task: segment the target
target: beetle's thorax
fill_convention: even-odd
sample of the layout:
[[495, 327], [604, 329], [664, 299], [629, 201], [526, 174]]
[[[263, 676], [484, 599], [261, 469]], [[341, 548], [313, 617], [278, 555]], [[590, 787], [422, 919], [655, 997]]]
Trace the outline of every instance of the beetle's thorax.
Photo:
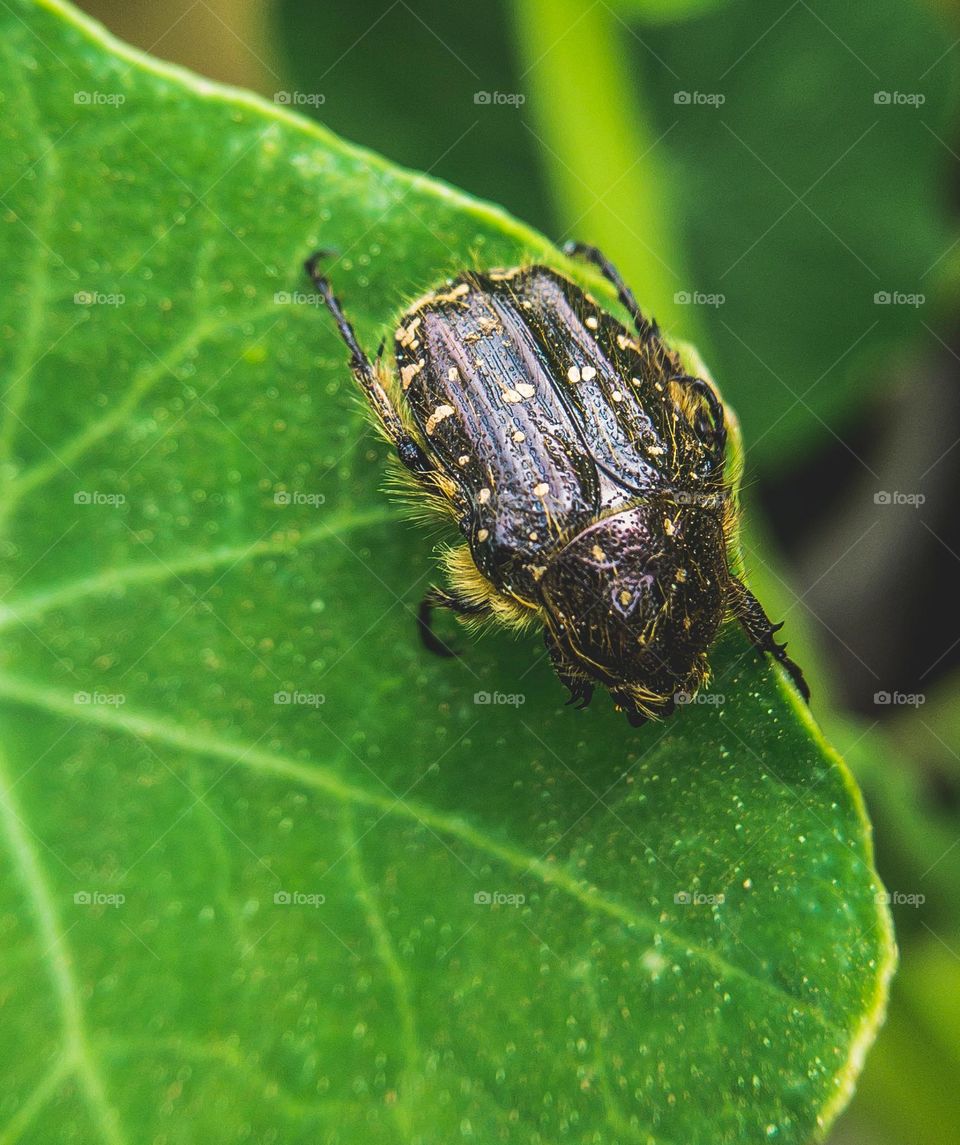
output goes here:
[[541, 605], [548, 628], [569, 657], [595, 678], [611, 686], [642, 679], [648, 688], [666, 694], [684, 688], [698, 669], [699, 655], [712, 640], [723, 618], [727, 579], [722, 515], [713, 509], [653, 497], [593, 523], [569, 540], [548, 562], [538, 585]]

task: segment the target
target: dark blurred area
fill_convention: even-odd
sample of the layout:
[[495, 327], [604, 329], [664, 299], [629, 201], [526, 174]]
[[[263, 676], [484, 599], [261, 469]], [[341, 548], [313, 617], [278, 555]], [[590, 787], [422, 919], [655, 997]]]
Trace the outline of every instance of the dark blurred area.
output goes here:
[[[960, 480], [960, 378], [957, 76], [960, 12], [954, 4], [900, 0], [840, 6], [797, 0], [615, 0], [591, 6], [533, 0], [455, 6], [438, 0], [356, 0], [349, 5], [221, 0], [157, 3], [89, 1], [82, 6], [136, 46], [314, 116], [339, 135], [501, 206], [560, 241], [573, 237], [601, 245], [670, 333], [695, 342], [742, 423], [747, 454], [745, 547], [749, 574], [782, 617], [796, 658], [814, 665], [815, 714], [859, 775], [876, 825], [879, 867], [888, 885], [924, 890], [928, 908], [895, 916], [904, 958], [889, 1022], [834, 1140], [892, 1145], [960, 1140], [960, 1117], [950, 1080], [960, 1063], [960, 1021], [945, 1023], [932, 990], [960, 995], [960, 926], [957, 812], [960, 805], [960, 520], [955, 501]], [[935, 1042], [938, 1063], [923, 1062]]]

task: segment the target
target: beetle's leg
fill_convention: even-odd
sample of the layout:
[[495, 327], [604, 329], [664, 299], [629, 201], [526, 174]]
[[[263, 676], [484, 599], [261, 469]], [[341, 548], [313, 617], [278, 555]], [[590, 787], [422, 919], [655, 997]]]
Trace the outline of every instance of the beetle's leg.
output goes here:
[[554, 669], [560, 681], [571, 693], [566, 704], [573, 704], [582, 710], [590, 704], [594, 690], [594, 684], [586, 674], [582, 672], [566, 654], [548, 630], [544, 631], [544, 640]]
[[471, 601], [435, 587], [431, 587], [421, 601], [418, 612], [418, 629], [424, 646], [430, 651], [442, 657], [454, 657], [459, 654], [446, 644], [434, 633], [432, 625], [432, 614], [434, 609], [441, 608], [449, 610], [461, 615], [481, 615], [490, 611], [485, 603]]
[[562, 249], [565, 254], [582, 258], [596, 266], [604, 277], [613, 285], [623, 306], [629, 311], [637, 331], [645, 341], [660, 335], [660, 330], [655, 320], [649, 320], [644, 317], [633, 293], [623, 280], [616, 268], [596, 247], [582, 243], [571, 241], [564, 244]]
[[[624, 714], [632, 727], [638, 728], [649, 722], [649, 717], [638, 711], [628, 698], [614, 693], [613, 697], [617, 706]], [[674, 709], [670, 708], [669, 711], [663, 712], [664, 716], [668, 715]]]
[[730, 577], [730, 602], [733, 614], [740, 623], [754, 647], [778, 660], [789, 673], [804, 699], [809, 702], [810, 692], [800, 667], [786, 655], [786, 644], [778, 644], [773, 637], [782, 626], [782, 622], [774, 626], [757, 599], [737, 577]]
[[422, 449], [406, 430], [399, 415], [379, 380], [376, 370], [360, 346], [353, 329], [333, 292], [328, 279], [320, 272], [320, 265], [328, 252], [317, 251], [305, 263], [306, 271], [333, 316], [342, 339], [350, 352], [350, 369], [373, 409], [380, 425], [395, 448], [402, 463], [417, 475], [433, 471], [432, 464]]
[[722, 467], [725, 456], [727, 434], [725, 417], [722, 403], [713, 387], [703, 379], [687, 375], [676, 375], [669, 380], [686, 385], [705, 400], [710, 413], [711, 420], [713, 424], [711, 434], [713, 442], [715, 463]]

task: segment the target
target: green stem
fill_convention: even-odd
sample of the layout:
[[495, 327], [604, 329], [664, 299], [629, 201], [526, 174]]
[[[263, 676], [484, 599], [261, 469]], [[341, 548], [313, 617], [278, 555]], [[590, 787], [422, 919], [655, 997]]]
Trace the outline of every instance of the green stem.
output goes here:
[[576, 0], [517, 0], [514, 7], [523, 78], [531, 97], [533, 122], [527, 126], [538, 136], [557, 203], [563, 237], [594, 242], [617, 263], [626, 280], [634, 285], [641, 304], [668, 329], [703, 345], [693, 308], [676, 305], [675, 293], [689, 288], [664, 141], [670, 130], [655, 125], [638, 76], [629, 69], [628, 27], [603, 3], [588, 8]]

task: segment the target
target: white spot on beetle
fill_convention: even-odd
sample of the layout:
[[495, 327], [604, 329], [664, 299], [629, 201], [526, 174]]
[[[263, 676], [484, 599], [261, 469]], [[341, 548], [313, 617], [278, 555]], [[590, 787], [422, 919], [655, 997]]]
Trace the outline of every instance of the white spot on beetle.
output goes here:
[[515, 389], [509, 388], [504, 391], [504, 400], [509, 403], [514, 404], [521, 402], [523, 399], [521, 394]]
[[469, 455], [463, 454], [458, 457], [458, 466], [464, 467], [468, 465], [470, 460]]
[[611, 399], [616, 403], [622, 402], [624, 397], [623, 393], [619, 390], [614, 390], [611, 394]]
[[522, 431], [516, 430], [512, 436], [512, 440], [517, 443], [521, 443], [526, 440], [526, 435]]
[[422, 359], [402, 367], [400, 373], [402, 389], [407, 390], [413, 379], [424, 367], [424, 362]]
[[666, 453], [665, 447], [659, 446], [651, 446], [647, 447], [646, 452], [652, 456], [660, 456]]
[[487, 540], [489, 536], [489, 532], [486, 528], [482, 528], [477, 532], [476, 537], [478, 542], [483, 542]]
[[594, 379], [596, 376], [597, 370], [592, 366], [586, 366], [581, 371], [581, 376], [582, 380], [588, 382]]
[[533, 397], [536, 391], [534, 386], [528, 383], [518, 383], [515, 390], [524, 398], [528, 398]]
[[446, 292], [439, 292], [432, 295], [428, 296], [428, 300], [434, 302], [454, 302], [469, 293], [471, 287], [466, 283], [460, 283], [458, 286]]
[[486, 504], [489, 502], [491, 495], [491, 489], [484, 487], [479, 490], [478, 495], [478, 500], [480, 504]]
[[581, 373], [579, 367], [573, 364], [568, 370], [566, 375], [569, 382], [573, 384], [580, 382], [581, 378]]
[[447, 376], [449, 381], [456, 381], [460, 380], [460, 375], [458, 369], [455, 367], [451, 367], [448, 369]]
[[542, 498], [549, 492], [549, 485], [545, 482], [541, 482], [533, 487], [533, 493], [535, 497]]
[[421, 317], [417, 316], [409, 324], [406, 328], [398, 327], [396, 333], [396, 337], [402, 347], [412, 348], [415, 344], [417, 330], [421, 322]]
[[591, 551], [593, 556], [597, 561], [602, 562], [606, 560], [606, 554], [598, 544], [594, 544]]
[[599, 324], [597, 316], [591, 315], [585, 318], [585, 325], [592, 330], [597, 330]]
[[455, 412], [453, 407], [447, 404], [437, 406], [426, 422], [426, 433], [429, 435], [433, 433], [436, 427], [441, 421], [450, 416]]

